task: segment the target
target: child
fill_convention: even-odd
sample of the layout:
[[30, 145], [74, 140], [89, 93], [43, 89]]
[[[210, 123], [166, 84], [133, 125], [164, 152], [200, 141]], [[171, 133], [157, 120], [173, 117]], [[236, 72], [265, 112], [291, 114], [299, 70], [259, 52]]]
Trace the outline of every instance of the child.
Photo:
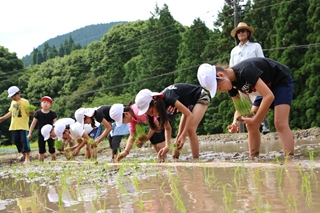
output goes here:
[[121, 152], [120, 145], [121, 141], [123, 136], [129, 134], [129, 124], [123, 124], [118, 127], [114, 121], [112, 124], [112, 131], [109, 133], [108, 138], [109, 143], [111, 151], [112, 151], [112, 161], [115, 161], [118, 153]]
[[[268, 58], [251, 58], [243, 61], [232, 67], [226, 69], [218, 66], [212, 66], [208, 64], [202, 64], [198, 70], [198, 80], [203, 87], [209, 90], [211, 97], [215, 96], [216, 91], [224, 92], [228, 92], [234, 103], [239, 98], [239, 94], [238, 90], [244, 93], [255, 93], [262, 97], [256, 97], [251, 110], [256, 113], [254, 117], [249, 118], [241, 117], [245, 122], [248, 132], [249, 153], [251, 158], [258, 157], [259, 153], [261, 140], [259, 128], [262, 121], [270, 108], [275, 110], [274, 117], [274, 123], [282, 142], [283, 155], [294, 155], [294, 142], [292, 133], [289, 124], [289, 115], [293, 92], [293, 80], [288, 67], [278, 62]], [[229, 133], [237, 131], [237, 122], [238, 112], [236, 109], [232, 124], [228, 126]]]
[[[170, 106], [177, 109], [172, 114], [183, 113], [180, 122], [175, 144], [178, 149], [174, 149], [172, 154], [173, 158], [179, 158], [180, 153], [179, 151], [183, 146], [187, 135], [189, 136], [193, 159], [199, 158], [199, 144], [196, 132], [197, 128], [207, 109], [210, 102], [210, 98], [207, 92], [202, 89], [201, 86], [183, 83], [178, 83], [167, 87], [158, 95], [156, 95], [147, 89], [141, 90], [137, 95], [135, 101], [139, 110], [138, 115], [147, 114], [150, 125], [152, 127], [154, 126], [152, 117], [156, 116], [160, 116], [160, 126], [162, 129], [164, 123], [169, 120], [167, 113], [167, 108]], [[167, 151], [164, 147], [160, 152], [160, 154], [167, 152]]]
[[57, 118], [57, 114], [53, 111], [51, 111], [52, 104], [52, 100], [50, 96], [45, 96], [41, 98], [41, 104], [40, 102], [41, 109], [35, 112], [33, 120], [30, 126], [30, 128], [28, 136], [27, 135], [29, 142], [31, 139], [32, 133], [37, 123], [38, 123], [38, 140], [39, 154], [39, 158], [38, 156], [39, 161], [44, 161], [44, 155], [46, 151], [45, 145], [47, 140], [49, 151], [52, 160], [56, 160], [56, 155], [55, 151], [54, 140], [51, 138], [44, 138], [41, 133], [41, 129], [44, 125], [48, 124], [52, 124], [56, 122]]
[[29, 107], [29, 101], [25, 99], [20, 97], [20, 89], [16, 86], [11, 86], [8, 90], [8, 95], [12, 100], [8, 113], [2, 117], [0, 117], [0, 123], [7, 119], [11, 116], [11, 123], [9, 129], [12, 133], [12, 137], [15, 145], [16, 145], [18, 152], [24, 154], [17, 159], [20, 160], [25, 159], [24, 164], [30, 164], [30, 144], [27, 138], [29, 127], [29, 116], [27, 110], [28, 105]]
[[[110, 117], [115, 120], [117, 126], [121, 126], [123, 122], [124, 123], [129, 123], [129, 128], [130, 134], [127, 141], [125, 149], [117, 156], [117, 161], [119, 161], [127, 156], [132, 148], [136, 134], [136, 125], [139, 123], [147, 123], [149, 118], [144, 114], [138, 115], [139, 110], [136, 104], [132, 104], [130, 101], [129, 105], [117, 104], [112, 105], [110, 112]], [[165, 130], [158, 132], [159, 130], [156, 126], [154, 129], [150, 129], [144, 140], [145, 141], [141, 141], [142, 144], [149, 140], [152, 144], [155, 150], [158, 154], [158, 157], [160, 162], [164, 161], [167, 152], [169, 148], [171, 133], [171, 127], [169, 123], [163, 125]], [[156, 118], [154, 120], [155, 126], [159, 124]], [[162, 149], [166, 150], [166, 152], [160, 153], [158, 152]], [[162, 95], [159, 93], [152, 93], [156, 95]]]
[[88, 135], [83, 128], [83, 127], [80, 123], [76, 122], [72, 124], [66, 124], [62, 122], [59, 122], [53, 126], [49, 124], [46, 125], [42, 127], [41, 131], [42, 135], [46, 138], [46, 137], [57, 138], [57, 140], [68, 140], [66, 141], [74, 140], [78, 142], [76, 145], [68, 148], [64, 149], [65, 154], [69, 153], [71, 151], [73, 157], [77, 156], [84, 145], [87, 145], [86, 148], [85, 158], [97, 157], [95, 156], [91, 156], [92, 151], [90, 147], [88, 144], [89, 137]]
[[[80, 135], [83, 134], [81, 130], [78, 129], [78, 126], [82, 126], [72, 118], [61, 118], [55, 122], [53, 126], [51, 125], [46, 125], [41, 128], [41, 134], [46, 138], [55, 138], [63, 141], [63, 146], [62, 150], [64, 150], [66, 155], [68, 151], [74, 151], [77, 146], [76, 144], [75, 146], [75, 140], [79, 141], [77, 142], [82, 142], [81, 137], [77, 136], [75, 132], [78, 131]], [[92, 128], [91, 125], [85, 124], [83, 130], [84, 128], [84, 133], [85, 133], [91, 138], [96, 139], [101, 133], [101, 125], [97, 122], [94, 124], [98, 127], [96, 128]], [[69, 132], [71, 132], [75, 134], [66, 135], [63, 137], [57, 138], [57, 134], [55, 133], [60, 130], [55, 130], [56, 125], [57, 126], [61, 126], [70, 128]], [[70, 148], [66, 149], [63, 148], [67, 147], [68, 143], [70, 144]], [[89, 157], [89, 153], [87, 153], [86, 156], [88, 155]], [[74, 125], [76, 123], [79, 125]]]
[[75, 111], [75, 117], [76, 121], [80, 123], [83, 127], [84, 124], [90, 124], [93, 128], [97, 127], [95, 125], [95, 120], [97, 121], [105, 127], [105, 129], [100, 136], [95, 139], [95, 141], [98, 145], [109, 133], [112, 129], [111, 123], [115, 121], [114, 120], [110, 118], [109, 113], [111, 106], [109, 105], [105, 105], [97, 108], [79, 108], [79, 109]]

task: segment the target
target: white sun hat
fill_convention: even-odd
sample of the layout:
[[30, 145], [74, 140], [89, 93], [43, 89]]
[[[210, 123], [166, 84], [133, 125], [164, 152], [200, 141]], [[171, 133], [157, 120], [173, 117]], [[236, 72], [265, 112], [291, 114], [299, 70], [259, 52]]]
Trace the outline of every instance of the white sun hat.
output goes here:
[[122, 125], [124, 109], [124, 105], [122, 104], [113, 104], [110, 109], [109, 114], [112, 119], [116, 122], [116, 126], [118, 126], [118, 127]]
[[44, 138], [44, 141], [46, 141], [50, 138], [50, 134], [52, 130], [53, 126], [49, 124], [44, 125], [41, 129], [41, 133]]
[[162, 99], [164, 96], [164, 95], [160, 93], [156, 92], [152, 92], [148, 89], [147, 89], [140, 90], [135, 99], [135, 102], [139, 110], [138, 115], [141, 115], [146, 113], [149, 108], [150, 103], [152, 100], [154, 96], [160, 96]]
[[76, 121], [80, 123], [82, 126], [83, 128], [84, 122], [84, 116], [92, 117], [97, 108], [79, 108], [79, 109], [75, 111], [75, 117]]
[[12, 97], [14, 95], [18, 92], [20, 91], [18, 87], [16, 86], [11, 86], [8, 90], [8, 97]]
[[201, 86], [209, 91], [210, 93], [211, 98], [213, 98], [215, 95], [217, 90], [216, 67], [206, 63], [199, 65], [197, 76]]

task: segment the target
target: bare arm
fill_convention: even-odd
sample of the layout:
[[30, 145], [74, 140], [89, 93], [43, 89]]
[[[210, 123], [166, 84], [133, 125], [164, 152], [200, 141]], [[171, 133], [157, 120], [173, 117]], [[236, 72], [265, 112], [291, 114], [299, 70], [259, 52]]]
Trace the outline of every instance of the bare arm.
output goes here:
[[9, 112], [2, 117], [0, 117], [0, 123], [7, 119], [11, 117], [12, 113], [10, 110]]
[[179, 135], [176, 139], [176, 142], [178, 146], [178, 148], [181, 148], [183, 145], [185, 141], [187, 134], [188, 128], [192, 122], [193, 116], [192, 112], [179, 101], [176, 101], [175, 105], [176, 109], [177, 107], [181, 113], [182, 113], [185, 120], [184, 119], [182, 124], [180, 120], [179, 130], [180, 129], [180, 125], [182, 126], [180, 132], [179, 131]]
[[274, 95], [267, 85], [259, 78], [255, 86], [255, 87], [259, 93], [260, 93], [263, 98], [259, 107], [259, 108], [254, 117], [250, 118], [241, 117], [247, 123], [254, 123], [258, 122], [261, 123], [261, 122], [269, 110], [270, 105], [271, 105], [274, 100]]
[[37, 118], [33, 118], [33, 120], [30, 126], [29, 132], [27, 137], [29, 141], [31, 140], [31, 136], [34, 129], [37, 123]]
[[96, 142], [99, 143], [101, 142], [103, 138], [104, 138], [109, 134], [112, 129], [112, 127], [110, 123], [105, 119], [103, 117], [101, 124], [103, 124], [105, 128], [105, 129], [102, 134], [98, 137], [96, 138]]

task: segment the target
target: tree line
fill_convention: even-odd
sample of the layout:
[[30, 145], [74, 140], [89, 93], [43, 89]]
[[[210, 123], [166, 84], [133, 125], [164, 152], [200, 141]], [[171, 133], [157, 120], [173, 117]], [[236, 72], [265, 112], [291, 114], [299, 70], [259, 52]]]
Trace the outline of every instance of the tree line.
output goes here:
[[[93, 107], [116, 103], [127, 103], [134, 99], [139, 90], [145, 88], [159, 92], [172, 83], [184, 82], [198, 85], [197, 70], [200, 64], [204, 63], [228, 65], [231, 49], [236, 45], [230, 33], [234, 26], [234, 6], [232, 0], [225, 0], [224, 6], [218, 14], [211, 30], [206, 26], [203, 20], [196, 18], [191, 26], [184, 26], [175, 20], [171, 14], [168, 5], [164, 4], [161, 8], [156, 5], [155, 10], [149, 19], [115, 25], [106, 33], [100, 41], [94, 41], [84, 48], [72, 51], [70, 55], [58, 56], [24, 69], [21, 60], [17, 59], [15, 53], [9, 53], [5, 47], [0, 48], [1, 103], [0, 114], [7, 113], [10, 102], [7, 97], [7, 88], [14, 84], [21, 88], [22, 96], [39, 107], [39, 99], [46, 94], [54, 99], [52, 110], [56, 111], [59, 117], [73, 117], [75, 110], [80, 107]], [[254, 40], [262, 45], [265, 56], [278, 61], [288, 66], [294, 79], [294, 94], [290, 117], [290, 128], [295, 129], [304, 129], [319, 126], [320, 114], [319, 115], [320, 76], [318, 72], [320, 65], [320, 2], [316, 0], [267, 0], [265, 1], [248, 1], [241, 5], [236, 5], [239, 12], [239, 21], [244, 21], [255, 29]], [[206, 113], [198, 129], [198, 134], [202, 135], [227, 132], [227, 125], [232, 122], [234, 110], [233, 103], [226, 93], [219, 93], [212, 100]], [[273, 124], [273, 111], [269, 111], [268, 118], [272, 131], [276, 131]], [[8, 123], [2, 123], [1, 128], [4, 133], [8, 127]], [[176, 120], [174, 128], [178, 125]]]

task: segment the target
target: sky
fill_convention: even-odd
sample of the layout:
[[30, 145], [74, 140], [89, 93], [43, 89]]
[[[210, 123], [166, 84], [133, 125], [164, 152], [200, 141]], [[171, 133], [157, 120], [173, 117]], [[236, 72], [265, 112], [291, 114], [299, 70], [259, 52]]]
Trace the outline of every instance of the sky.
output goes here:
[[216, 20], [218, 12], [222, 10], [224, 0], [54, 0], [9, 0], [7, 1], [1, 1], [0, 6], [1, 10], [0, 15], [0, 46], [3, 46], [11, 52], [16, 52], [19, 59], [33, 51], [33, 50], [46, 41], [59, 35], [65, 34], [89, 25], [119, 21], [127, 21], [146, 20], [150, 18], [156, 4], [161, 8], [167, 3], [170, 12], [175, 20], [186, 26], [191, 26], [194, 19], [199, 18], [206, 23], [207, 27], [213, 29], [213, 22]]

